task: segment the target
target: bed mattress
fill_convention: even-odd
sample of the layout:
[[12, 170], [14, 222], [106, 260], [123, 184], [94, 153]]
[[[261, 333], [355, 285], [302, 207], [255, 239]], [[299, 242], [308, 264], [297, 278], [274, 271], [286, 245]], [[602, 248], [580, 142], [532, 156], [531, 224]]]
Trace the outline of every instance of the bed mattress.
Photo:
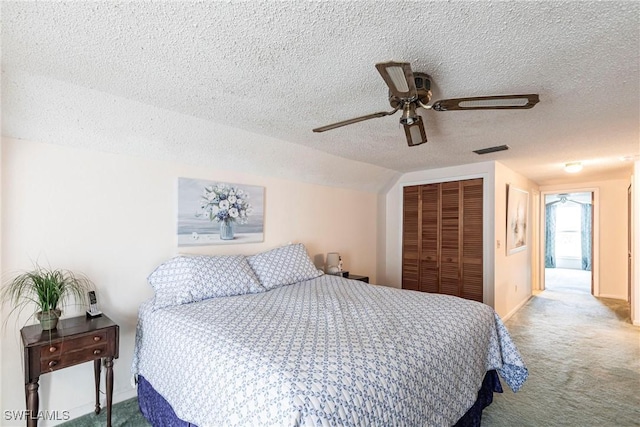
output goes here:
[[496, 369], [512, 390], [517, 391], [526, 379], [527, 370], [504, 325], [490, 306], [450, 296], [408, 291], [373, 285], [328, 275], [256, 294], [211, 299], [154, 310], [152, 301], [141, 305], [132, 372], [145, 378], [169, 402], [179, 419], [200, 426], [277, 426], [334, 425], [348, 426], [407, 425], [452, 426], [475, 403], [486, 372]]

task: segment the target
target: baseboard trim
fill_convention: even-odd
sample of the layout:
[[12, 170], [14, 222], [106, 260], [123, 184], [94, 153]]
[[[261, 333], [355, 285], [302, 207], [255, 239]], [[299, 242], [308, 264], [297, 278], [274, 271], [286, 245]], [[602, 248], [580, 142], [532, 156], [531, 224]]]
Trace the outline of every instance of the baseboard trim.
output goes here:
[[627, 301], [627, 297], [626, 295], [624, 296], [609, 294], [602, 294], [602, 293], [598, 295], [598, 297], [612, 299], [622, 300]]
[[534, 295], [530, 295], [518, 305], [510, 312], [505, 316], [502, 319], [503, 322], [507, 321], [510, 318], [525, 305], [526, 305], [533, 296]]

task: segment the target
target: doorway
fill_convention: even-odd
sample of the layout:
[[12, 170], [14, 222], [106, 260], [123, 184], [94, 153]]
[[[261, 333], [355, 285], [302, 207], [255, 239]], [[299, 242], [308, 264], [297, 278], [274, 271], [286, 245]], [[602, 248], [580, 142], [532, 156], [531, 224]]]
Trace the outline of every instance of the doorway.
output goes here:
[[544, 196], [544, 237], [544, 289], [556, 291], [564, 291], [594, 294], [593, 269], [593, 243], [594, 239], [593, 218], [594, 192], [576, 192], [551, 193]]

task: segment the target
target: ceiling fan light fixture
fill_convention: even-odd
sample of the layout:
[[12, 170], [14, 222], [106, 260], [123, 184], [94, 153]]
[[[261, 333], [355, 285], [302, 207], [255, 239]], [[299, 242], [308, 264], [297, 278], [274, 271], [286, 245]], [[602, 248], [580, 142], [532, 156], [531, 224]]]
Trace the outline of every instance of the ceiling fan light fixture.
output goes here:
[[417, 119], [414, 124], [405, 124], [404, 126], [407, 142], [410, 147], [419, 145], [423, 144], [427, 142], [427, 138], [425, 130], [420, 115]]
[[403, 108], [403, 112], [399, 122], [404, 125], [411, 125], [417, 122], [421, 118], [416, 112], [416, 107], [414, 103], [406, 103]]
[[582, 170], [583, 166], [581, 162], [571, 162], [565, 164], [565, 169], [564, 167], [565, 172], [570, 173], [576, 173]]

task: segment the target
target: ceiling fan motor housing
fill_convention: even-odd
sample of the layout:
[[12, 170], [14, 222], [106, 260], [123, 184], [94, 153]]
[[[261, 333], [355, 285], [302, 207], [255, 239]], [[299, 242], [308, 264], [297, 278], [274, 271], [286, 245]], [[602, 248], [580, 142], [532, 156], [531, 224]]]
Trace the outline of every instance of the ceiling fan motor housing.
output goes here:
[[[431, 80], [430, 76], [425, 73], [414, 72], [414, 78], [415, 84], [417, 91], [418, 99], [421, 103], [427, 105], [430, 101], [432, 96], [431, 87]], [[404, 101], [396, 97], [389, 90], [389, 99], [390, 105], [394, 108], [398, 107], [402, 108]]]

